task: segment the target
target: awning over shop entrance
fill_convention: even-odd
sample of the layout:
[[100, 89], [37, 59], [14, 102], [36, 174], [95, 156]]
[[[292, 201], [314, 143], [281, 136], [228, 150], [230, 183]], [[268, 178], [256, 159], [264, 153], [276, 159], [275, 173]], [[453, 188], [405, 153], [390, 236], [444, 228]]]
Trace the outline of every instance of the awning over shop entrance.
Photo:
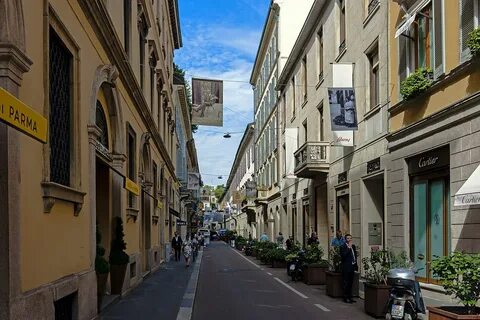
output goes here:
[[469, 205], [473, 205], [480, 204], [480, 164], [455, 195], [455, 199], [454, 206]]

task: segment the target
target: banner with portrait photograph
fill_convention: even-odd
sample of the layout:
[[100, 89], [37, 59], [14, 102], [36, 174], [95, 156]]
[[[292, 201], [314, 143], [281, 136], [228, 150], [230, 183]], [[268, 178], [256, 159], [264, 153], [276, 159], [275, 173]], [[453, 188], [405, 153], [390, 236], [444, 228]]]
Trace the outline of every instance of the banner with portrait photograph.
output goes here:
[[200, 186], [200, 173], [190, 172], [188, 174], [187, 189], [192, 190], [199, 190]]
[[340, 131], [357, 130], [358, 126], [356, 109], [355, 98], [355, 90], [351, 87], [349, 88], [329, 88], [328, 91], [330, 111], [331, 123], [331, 131]]
[[192, 124], [211, 126], [223, 126], [223, 82], [220, 80], [212, 80], [192, 78]]

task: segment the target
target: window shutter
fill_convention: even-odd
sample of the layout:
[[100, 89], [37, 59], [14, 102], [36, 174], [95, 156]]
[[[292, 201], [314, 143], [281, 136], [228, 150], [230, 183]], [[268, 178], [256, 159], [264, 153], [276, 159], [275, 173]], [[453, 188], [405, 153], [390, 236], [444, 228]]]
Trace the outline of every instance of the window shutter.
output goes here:
[[461, 0], [461, 6], [460, 10], [461, 14], [461, 28], [460, 32], [461, 32], [460, 38], [461, 46], [461, 62], [464, 62], [470, 58], [470, 51], [468, 48], [466, 43], [468, 39], [469, 35], [474, 29], [474, 0]]
[[398, 70], [399, 80], [399, 84], [398, 86], [400, 91], [401, 82], [408, 76], [408, 45], [407, 41], [409, 40], [408, 38], [402, 35], [401, 34], [398, 38], [398, 51], [399, 63]]
[[444, 49], [443, 42], [444, 44], [443, 35], [443, 29], [442, 31], [443, 23], [443, 0], [433, 0], [434, 32], [434, 75], [435, 79], [442, 75], [444, 73], [443, 56]]

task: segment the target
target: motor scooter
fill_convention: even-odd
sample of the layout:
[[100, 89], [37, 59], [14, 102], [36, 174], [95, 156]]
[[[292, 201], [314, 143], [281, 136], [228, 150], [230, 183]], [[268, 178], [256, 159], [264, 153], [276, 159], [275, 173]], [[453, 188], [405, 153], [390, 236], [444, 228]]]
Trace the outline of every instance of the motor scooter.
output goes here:
[[293, 281], [297, 281], [303, 279], [304, 268], [305, 260], [305, 252], [304, 250], [300, 250], [297, 255], [291, 262], [289, 267], [290, 271], [290, 277], [291, 275]]
[[253, 252], [253, 248], [252, 243], [251, 241], [247, 241], [247, 242], [244, 249], [245, 255], [250, 256], [251, 256]]
[[394, 319], [411, 320], [422, 319], [426, 319], [426, 312], [419, 284], [415, 277], [416, 272], [419, 272], [411, 268], [398, 268], [390, 270], [387, 276], [387, 283], [391, 286], [390, 293], [390, 298], [387, 306], [387, 310], [385, 318], [389, 320]]

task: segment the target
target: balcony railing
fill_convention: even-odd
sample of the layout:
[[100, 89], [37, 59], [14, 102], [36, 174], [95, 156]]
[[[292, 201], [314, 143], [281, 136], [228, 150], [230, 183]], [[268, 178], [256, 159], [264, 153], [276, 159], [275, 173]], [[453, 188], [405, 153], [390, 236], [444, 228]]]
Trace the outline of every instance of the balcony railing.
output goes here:
[[295, 175], [299, 177], [306, 178], [311, 178], [320, 174], [327, 174], [329, 170], [329, 150], [330, 142], [306, 142], [294, 153], [295, 161]]
[[376, 8], [379, 4], [379, 0], [370, 0], [368, 6], [368, 15], [370, 15]]

